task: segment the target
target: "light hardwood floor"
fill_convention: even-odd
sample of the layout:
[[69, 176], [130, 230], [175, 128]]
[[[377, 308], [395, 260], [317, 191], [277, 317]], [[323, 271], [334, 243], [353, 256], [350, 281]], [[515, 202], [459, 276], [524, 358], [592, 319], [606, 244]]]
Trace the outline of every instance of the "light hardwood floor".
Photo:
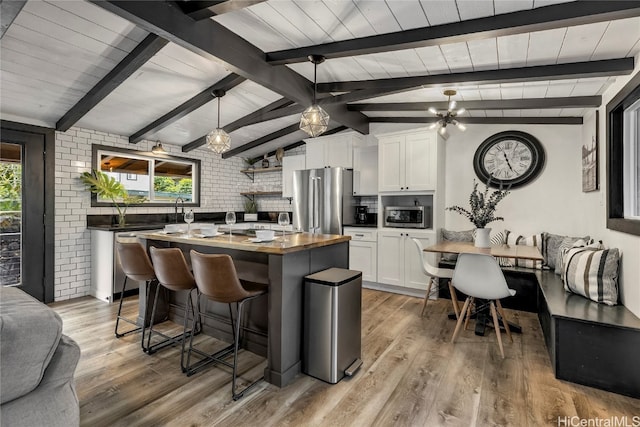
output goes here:
[[[362, 333], [363, 367], [355, 376], [332, 385], [301, 374], [292, 384], [282, 389], [263, 383], [238, 402], [231, 401], [230, 370], [212, 366], [188, 379], [179, 368], [180, 351], [176, 348], [168, 348], [150, 356], [141, 351], [139, 333], [116, 340], [112, 334], [117, 304], [110, 305], [89, 297], [51, 304], [64, 320], [64, 332], [79, 343], [82, 353], [76, 374], [82, 426], [431, 426], [442, 425], [465, 426], [558, 426], [558, 417], [577, 417], [585, 419], [625, 417], [630, 424], [633, 416], [640, 416], [640, 400], [557, 380], [553, 375], [536, 314], [507, 310], [507, 315], [523, 327], [523, 335], [514, 335], [514, 344], [505, 339], [505, 359], [501, 359], [493, 330], [484, 337], [475, 336], [471, 330], [463, 331], [455, 344], [449, 342], [455, 323], [446, 317], [451, 305], [448, 300], [430, 301], [426, 316], [419, 317], [422, 299], [364, 289], [363, 294]], [[241, 352], [242, 375], [252, 379], [259, 375], [265, 364], [264, 359], [247, 352]], [[125, 299], [126, 309], [131, 317], [137, 311], [137, 298]], [[210, 338], [198, 335], [198, 340], [210, 345], [220, 345]]]

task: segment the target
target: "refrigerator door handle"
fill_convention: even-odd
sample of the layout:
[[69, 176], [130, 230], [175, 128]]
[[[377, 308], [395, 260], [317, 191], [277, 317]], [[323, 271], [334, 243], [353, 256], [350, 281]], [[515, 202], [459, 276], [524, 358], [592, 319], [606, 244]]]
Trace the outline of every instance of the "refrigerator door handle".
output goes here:
[[313, 190], [312, 194], [313, 202], [312, 218], [312, 222], [313, 234], [317, 233], [320, 227], [319, 220], [320, 214], [319, 210], [320, 208], [319, 191], [320, 181], [321, 177], [313, 177]]

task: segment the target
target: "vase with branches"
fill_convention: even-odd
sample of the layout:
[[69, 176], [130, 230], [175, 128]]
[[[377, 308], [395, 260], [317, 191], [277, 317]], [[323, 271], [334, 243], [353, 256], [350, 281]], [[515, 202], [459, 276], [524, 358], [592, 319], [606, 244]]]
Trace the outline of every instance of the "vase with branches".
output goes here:
[[142, 196], [135, 196], [129, 195], [123, 184], [112, 177], [98, 170], [95, 169], [90, 172], [85, 172], [81, 174], [80, 178], [83, 183], [90, 192], [95, 194], [101, 198], [110, 199], [117, 211], [118, 215], [118, 225], [122, 227], [126, 224], [126, 211], [129, 205], [133, 203], [141, 203], [146, 199]]
[[482, 234], [480, 243], [476, 238], [476, 246], [489, 247], [489, 235], [490, 229], [485, 226], [493, 221], [504, 221], [503, 217], [494, 215], [498, 204], [498, 203], [506, 197], [509, 193], [509, 189], [499, 189], [489, 192], [489, 187], [487, 184], [484, 191], [478, 190], [478, 183], [474, 179], [473, 188], [469, 198], [469, 209], [458, 206], [447, 207], [446, 209], [460, 214], [464, 216], [474, 224], [476, 228], [476, 237]]

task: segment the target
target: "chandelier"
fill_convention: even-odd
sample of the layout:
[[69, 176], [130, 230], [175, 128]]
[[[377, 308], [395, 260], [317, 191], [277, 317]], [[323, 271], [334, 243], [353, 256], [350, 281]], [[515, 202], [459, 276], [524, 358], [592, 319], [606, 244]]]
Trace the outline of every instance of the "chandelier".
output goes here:
[[455, 110], [457, 103], [455, 100], [451, 100], [451, 97], [457, 94], [457, 90], [444, 90], [443, 94], [448, 97], [448, 108], [446, 112], [442, 113], [437, 111], [434, 107], [431, 107], [427, 110], [438, 117], [438, 120], [431, 125], [428, 129], [433, 129], [439, 126], [438, 132], [443, 136], [447, 134], [446, 128], [448, 124], [454, 125], [461, 131], [466, 131], [466, 126], [458, 121], [455, 117], [465, 112], [465, 108], [461, 108], [456, 111]]
[[312, 137], [317, 137], [326, 131], [329, 123], [330, 117], [328, 113], [317, 104], [316, 100], [317, 78], [317, 64], [322, 63], [325, 58], [320, 55], [311, 55], [307, 58], [314, 64], [314, 81], [313, 104], [302, 113], [299, 128]]
[[206, 137], [206, 143], [207, 147], [216, 153], [221, 154], [226, 151], [230, 149], [230, 143], [231, 139], [228, 133], [223, 130], [220, 126], [220, 98], [225, 95], [225, 91], [221, 90], [213, 91], [213, 95], [217, 97], [218, 102], [217, 121], [217, 128], [211, 131]]

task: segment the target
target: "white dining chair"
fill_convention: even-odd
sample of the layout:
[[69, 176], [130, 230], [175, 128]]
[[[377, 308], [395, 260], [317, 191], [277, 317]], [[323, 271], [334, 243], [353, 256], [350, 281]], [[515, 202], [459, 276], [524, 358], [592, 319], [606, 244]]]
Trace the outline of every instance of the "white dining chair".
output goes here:
[[431, 265], [428, 261], [421, 242], [415, 238], [411, 238], [417, 247], [419, 259], [421, 260], [421, 265], [423, 273], [427, 276], [428, 280], [427, 288], [420, 317], [424, 316], [424, 312], [427, 306], [427, 302], [431, 292], [432, 286], [434, 282], [439, 286], [439, 279], [446, 279], [449, 287], [453, 307], [456, 318], [459, 318], [460, 313], [459, 306], [455, 290], [451, 283], [451, 281], [453, 274], [453, 270], [449, 269], [439, 268]]
[[509, 288], [503, 273], [497, 261], [493, 256], [487, 254], [463, 253], [458, 256], [452, 279], [453, 286], [468, 296], [465, 301], [454, 331], [451, 342], [455, 341], [465, 318], [465, 329], [471, 312], [471, 306], [476, 298], [488, 300], [499, 347], [503, 359], [504, 353], [496, 307], [502, 319], [507, 336], [513, 341], [505, 314], [499, 299], [515, 295], [516, 291]]

